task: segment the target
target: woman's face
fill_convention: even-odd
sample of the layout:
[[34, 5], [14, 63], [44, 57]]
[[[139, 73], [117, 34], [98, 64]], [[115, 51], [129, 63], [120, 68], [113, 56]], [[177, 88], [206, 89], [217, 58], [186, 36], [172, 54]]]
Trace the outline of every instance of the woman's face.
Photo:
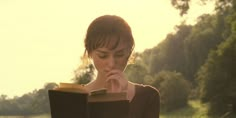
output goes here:
[[112, 70], [118, 70], [123, 72], [127, 64], [129, 56], [130, 56], [130, 49], [127, 44], [123, 41], [120, 41], [118, 45], [115, 49], [110, 49], [106, 47], [104, 47], [98, 48], [92, 51], [90, 55], [93, 61], [94, 65], [98, 72], [98, 75], [104, 77], [105, 77], [106, 74]]

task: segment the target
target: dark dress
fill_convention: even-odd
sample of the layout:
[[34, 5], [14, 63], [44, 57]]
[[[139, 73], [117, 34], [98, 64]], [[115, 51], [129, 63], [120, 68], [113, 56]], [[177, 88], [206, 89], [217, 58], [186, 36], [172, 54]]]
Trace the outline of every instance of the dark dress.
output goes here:
[[135, 84], [135, 94], [131, 102], [130, 103], [130, 109], [129, 118], [159, 118], [160, 106], [160, 98], [159, 91], [153, 87], [148, 85]]

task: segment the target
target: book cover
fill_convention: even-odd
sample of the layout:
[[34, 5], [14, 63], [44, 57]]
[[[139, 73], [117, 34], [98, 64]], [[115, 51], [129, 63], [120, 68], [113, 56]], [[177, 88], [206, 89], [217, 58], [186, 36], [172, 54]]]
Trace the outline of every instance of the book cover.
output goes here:
[[89, 118], [88, 115], [88, 98], [88, 94], [76, 93], [72, 93], [63, 91], [49, 90], [48, 93], [49, 93], [49, 97], [51, 114], [51, 118]]
[[51, 117], [54, 118], [128, 118], [129, 110], [129, 102], [126, 97], [126, 93], [106, 93], [105, 89], [94, 90], [94, 91], [89, 92], [82, 87], [84, 86], [78, 85], [72, 85], [73, 87], [70, 86], [70, 84], [63, 84], [64, 87], [54, 89], [54, 90], [48, 90], [50, 103], [51, 113]]

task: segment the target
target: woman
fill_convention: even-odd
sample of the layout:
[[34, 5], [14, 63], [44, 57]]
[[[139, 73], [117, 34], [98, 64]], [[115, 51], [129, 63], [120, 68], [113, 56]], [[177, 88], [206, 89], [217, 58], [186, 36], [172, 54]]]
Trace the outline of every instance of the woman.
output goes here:
[[101, 88], [107, 88], [108, 92], [127, 92], [127, 97], [130, 102], [130, 109], [129, 118], [158, 118], [160, 109], [160, 99], [159, 92], [154, 88], [150, 86], [146, 85], [142, 85], [130, 82], [129, 82], [125, 76], [124, 71], [126, 67], [131, 54], [134, 48], [134, 41], [130, 27], [125, 20], [118, 16], [112, 15], [105, 15], [97, 18], [92, 22], [88, 28], [86, 36], [84, 41], [85, 45], [85, 55], [92, 59], [94, 65], [97, 71], [96, 79], [85, 86], [89, 91]]

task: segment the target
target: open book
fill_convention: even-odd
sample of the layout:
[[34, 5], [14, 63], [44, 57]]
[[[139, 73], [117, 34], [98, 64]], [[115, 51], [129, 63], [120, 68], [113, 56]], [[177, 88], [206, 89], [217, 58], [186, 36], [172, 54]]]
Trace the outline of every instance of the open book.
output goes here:
[[48, 91], [50, 103], [51, 113], [51, 117], [54, 118], [128, 118], [129, 108], [129, 101], [127, 100], [126, 93], [107, 93], [105, 88], [102, 88], [98, 90], [90, 91], [86, 90], [84, 86], [78, 84], [62, 83], [61, 83], [58, 88], [53, 89]]

